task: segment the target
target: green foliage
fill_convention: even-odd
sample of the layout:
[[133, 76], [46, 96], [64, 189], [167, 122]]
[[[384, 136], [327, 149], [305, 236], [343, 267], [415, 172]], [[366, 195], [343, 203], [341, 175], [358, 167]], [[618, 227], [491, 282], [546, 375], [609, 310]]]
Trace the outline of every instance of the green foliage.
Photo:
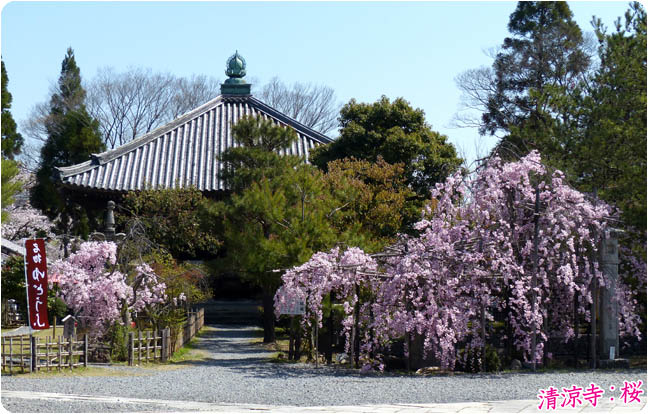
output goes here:
[[[18, 164], [13, 160], [2, 158], [1, 163], [1, 202], [3, 207], [13, 204], [15, 195], [21, 191], [22, 187], [22, 183], [14, 178], [19, 174]], [[8, 213], [3, 210], [1, 218], [2, 222], [9, 219]]]
[[[459, 351], [459, 357], [457, 361], [457, 369], [461, 371], [474, 373], [482, 371], [482, 357], [483, 348], [475, 348], [467, 347]], [[501, 370], [502, 365], [496, 349], [490, 345], [486, 345], [486, 350], [483, 371], [488, 372], [496, 372]]]
[[[123, 205], [116, 216], [117, 225], [123, 228], [132, 216], [137, 217], [151, 241], [165, 248], [175, 257], [181, 259], [213, 256], [217, 254], [222, 243], [219, 237], [220, 232], [214, 228], [216, 223], [209, 221], [205, 215], [202, 207], [206, 200], [200, 191], [195, 188], [177, 188], [175, 189], [149, 190], [128, 193], [124, 198]], [[125, 210], [129, 214], [122, 214]]]
[[[168, 253], [159, 249], [151, 251], [142, 257], [143, 261], [149, 264], [157, 276], [160, 283], [164, 283], [167, 299], [162, 303], [146, 306], [137, 316], [135, 320], [138, 329], [155, 329], [160, 330], [166, 327], [171, 328], [171, 336], [174, 341], [181, 332], [182, 326], [186, 321], [187, 311], [195, 304], [207, 300], [211, 295], [207, 274], [202, 267], [188, 263], [179, 263]], [[132, 271], [129, 275], [129, 284], [136, 286]]]
[[620, 207], [626, 223], [638, 229], [646, 229], [646, 110], [647, 106], [646, 95], [646, 49], [646, 11], [640, 3], [632, 3], [625, 15], [625, 21], [617, 20], [614, 32], [608, 34], [599, 20], [595, 19], [594, 24], [599, 41], [600, 66], [593, 78], [591, 93], [586, 96], [583, 103], [586, 122], [585, 132], [576, 145], [576, 158], [571, 165], [579, 187], [586, 191], [598, 190], [599, 197]]
[[307, 165], [300, 164], [300, 158], [280, 155], [278, 151], [288, 147], [297, 137], [292, 129], [274, 125], [271, 121], [252, 117], [243, 117], [233, 128], [234, 138], [244, 146], [228, 149], [222, 156], [226, 173], [223, 177], [232, 191], [231, 199], [214, 206], [212, 211], [221, 218], [224, 228], [230, 265], [244, 277], [269, 290], [275, 290], [279, 283], [279, 275], [271, 270], [285, 268], [306, 260], [314, 252], [331, 240], [331, 230], [325, 222], [325, 215], [331, 211], [323, 206], [327, 204], [320, 172]]
[[2, 277], [0, 277], [2, 295], [3, 299], [15, 299], [18, 305], [19, 312], [27, 316], [26, 297], [24, 258], [21, 256], [10, 256], [5, 262], [2, 267]]
[[170, 255], [159, 250], [146, 256], [145, 261], [149, 263], [162, 282], [166, 284], [166, 294], [172, 298], [184, 293], [186, 300], [185, 306], [189, 307], [194, 304], [207, 300], [211, 295], [206, 272], [199, 266], [188, 263], [179, 263]]
[[[499, 148], [506, 148], [499, 153], [507, 159], [525, 155], [531, 149], [539, 149], [546, 158], [561, 157], [564, 150], [561, 140], [567, 139], [559, 133], [565, 126], [560, 124], [575, 122], [568, 113], [557, 111], [558, 106], [550, 107], [550, 101], [555, 93], [569, 94], [578, 84], [589, 67], [589, 59], [584, 50], [582, 34], [566, 2], [519, 2], [515, 11], [511, 14], [508, 27], [512, 37], [506, 38], [493, 64], [495, 82], [488, 97], [487, 109], [482, 118], [481, 134], [502, 132], [507, 135], [501, 140]], [[512, 148], [515, 154], [506, 151]]]
[[232, 128], [232, 132], [235, 139], [241, 146], [228, 148], [221, 156], [221, 161], [224, 166], [220, 176], [228, 189], [236, 194], [262, 178], [270, 178], [282, 174], [285, 169], [296, 166], [301, 160], [297, 157], [280, 155], [278, 151], [289, 147], [292, 142], [297, 139], [295, 131], [290, 128], [277, 126], [270, 120], [265, 120], [258, 117], [244, 116]]
[[327, 216], [333, 209], [332, 199], [324, 192], [324, 184], [321, 178], [322, 173], [307, 165], [301, 165], [294, 169], [286, 169], [283, 174], [270, 178], [265, 178], [253, 183], [239, 194], [233, 194], [229, 202], [220, 204], [220, 211], [223, 218], [228, 256], [232, 268], [240, 273], [243, 277], [268, 290], [274, 291], [280, 284], [280, 273], [273, 272], [274, 269], [283, 269], [305, 261], [315, 252], [330, 246], [335, 240], [333, 229], [328, 225]]
[[552, 166], [565, 172], [571, 184], [582, 192], [595, 193], [602, 199], [620, 207], [625, 224], [640, 229], [646, 229], [646, 15], [642, 4], [632, 3], [625, 15], [625, 20], [617, 19], [614, 32], [608, 34], [600, 19], [593, 18], [593, 23], [599, 43], [599, 66], [592, 67], [584, 45], [582, 34], [566, 2], [519, 2], [509, 21], [510, 38], [506, 38], [493, 64], [494, 81], [487, 88], [487, 100], [480, 133], [505, 133], [495, 151], [505, 158], [514, 158], [524, 155], [531, 149], [538, 149]]
[[403, 164], [391, 165], [378, 156], [377, 162], [372, 162], [347, 158], [330, 162], [327, 167], [328, 172], [324, 176], [325, 186], [341, 208], [330, 219], [337, 231], [339, 240], [351, 246], [358, 246], [367, 251], [378, 251], [394, 241], [397, 233], [406, 230], [406, 226], [410, 224], [420, 216], [420, 203], [414, 197], [414, 193], [406, 184]]
[[391, 102], [384, 96], [373, 104], [358, 103], [353, 99], [342, 108], [340, 115], [340, 137], [334, 142], [314, 149], [311, 153], [311, 162], [325, 171], [328, 162], [349, 157], [375, 162], [381, 157], [389, 164], [402, 164], [405, 171], [406, 184], [412, 187], [416, 193], [425, 198], [434, 184], [444, 180], [447, 175], [457, 169], [461, 162], [453, 145], [447, 142], [447, 137], [432, 130], [425, 121], [424, 112], [419, 109], [413, 109], [406, 100], [399, 98]]
[[111, 354], [110, 356], [112, 361], [128, 361], [128, 336], [129, 330], [127, 326], [120, 324], [115, 324], [110, 327], [106, 335], [106, 338], [110, 344], [111, 348]]
[[48, 295], [47, 303], [48, 311], [48, 317], [52, 325], [55, 317], [60, 319], [64, 317], [68, 314], [68, 308], [65, 302], [61, 298], [57, 297], [58, 288], [55, 284], [55, 288], [49, 290]]
[[4, 158], [13, 159], [15, 155], [20, 154], [24, 140], [22, 136], [17, 131], [17, 126], [10, 111], [12, 99], [12, 95], [8, 90], [8, 77], [3, 60], [2, 60], [1, 65], [1, 137], [2, 157]]
[[224, 179], [232, 192], [230, 199], [210, 205], [210, 212], [215, 221], [222, 223], [227, 251], [222, 267], [226, 271], [234, 271], [243, 278], [262, 288], [264, 293], [264, 342], [274, 341], [273, 296], [280, 283], [280, 273], [273, 270], [287, 268], [305, 261], [316, 251], [329, 247], [335, 240], [334, 231], [327, 221], [329, 215], [334, 210], [331, 197], [326, 193], [321, 172], [311, 166], [302, 163], [298, 157], [277, 154], [279, 150], [286, 148], [297, 138], [295, 132], [285, 127], [273, 125], [270, 121], [253, 118], [243, 118], [233, 128], [234, 138], [244, 146], [228, 149], [221, 158], [225, 165]]
[[84, 103], [85, 93], [81, 85], [80, 71], [76, 64], [72, 49], [68, 49], [67, 53], [62, 63], [62, 69], [58, 84], [58, 91], [52, 96], [50, 104], [50, 114], [46, 122], [48, 138], [41, 150], [40, 167], [36, 174], [37, 183], [32, 189], [30, 197], [32, 205], [41, 210], [52, 220], [60, 215], [57, 225], [60, 232], [87, 235], [89, 231], [88, 224], [89, 218], [95, 216], [86, 207], [72, 202], [69, 196], [54, 179], [56, 167], [67, 166], [89, 160], [90, 154], [102, 152], [105, 148], [100, 136], [98, 122], [87, 113]]
[[[3, 298], [10, 299], [15, 299], [18, 305], [20, 314], [27, 315], [27, 304], [25, 280], [24, 258], [21, 256], [11, 256], [5, 262], [2, 267], [1, 288]], [[53, 322], [55, 316], [61, 318], [67, 314], [67, 306], [60, 298], [56, 297], [57, 288], [49, 289], [47, 304], [49, 320]]]

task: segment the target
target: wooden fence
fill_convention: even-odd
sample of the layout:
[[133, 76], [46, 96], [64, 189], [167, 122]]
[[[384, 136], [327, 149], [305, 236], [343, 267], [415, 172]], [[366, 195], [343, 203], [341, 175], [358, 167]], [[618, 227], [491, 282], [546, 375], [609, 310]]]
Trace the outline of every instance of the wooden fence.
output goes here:
[[196, 333], [204, 326], [204, 310], [202, 307], [200, 310], [188, 313], [187, 322], [179, 329], [173, 332], [169, 327], [159, 332], [143, 331], [133, 332], [129, 333], [128, 344], [128, 365], [132, 365], [157, 361], [165, 362], [179, 349], [195, 337]]
[[181, 329], [177, 332], [172, 332], [172, 336], [171, 340], [172, 342], [171, 351], [172, 355], [175, 352], [195, 337], [196, 333], [204, 326], [204, 308], [201, 308], [200, 310], [188, 313], [187, 320]]
[[[2, 370], [11, 373], [15, 370], [23, 372], [33, 372], [43, 369], [49, 370], [87, 366], [88, 360], [88, 338], [86, 334], [81, 341], [66, 339], [59, 336], [57, 341], [50, 337], [41, 338], [30, 335], [1, 337]], [[193, 338], [204, 325], [204, 308], [194, 312], [189, 312], [186, 323], [173, 336], [171, 330], [167, 328], [160, 332], [145, 332], [129, 333], [128, 344], [128, 364], [132, 365], [157, 361], [166, 362], [170, 356]]]
[[134, 332], [129, 333], [128, 344], [128, 365], [133, 366], [136, 361], [138, 365], [143, 362], [147, 363], [151, 361], [158, 361], [165, 362], [169, 357], [169, 344], [170, 330], [167, 328], [158, 333], [157, 331], [146, 331], [143, 336], [142, 331], [138, 331], [136, 336]]
[[31, 370], [31, 341], [29, 335], [22, 335], [18, 336], [2, 337], [1, 350], [2, 348], [2, 371], [13, 372], [14, 369], [21, 370], [23, 373]]
[[23, 372], [34, 372], [43, 369], [48, 371], [55, 369], [60, 371], [64, 368], [72, 369], [81, 366], [87, 367], [88, 357], [88, 338], [85, 334], [82, 341], [63, 339], [60, 335], [57, 342], [52, 337], [41, 338], [29, 335], [24, 335], [16, 337], [2, 337], [2, 370], [11, 373], [15, 370]]

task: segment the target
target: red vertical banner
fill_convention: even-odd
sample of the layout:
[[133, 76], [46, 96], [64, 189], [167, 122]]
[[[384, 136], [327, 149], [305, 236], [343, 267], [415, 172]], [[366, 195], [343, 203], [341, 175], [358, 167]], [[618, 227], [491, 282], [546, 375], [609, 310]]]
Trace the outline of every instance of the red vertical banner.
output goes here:
[[31, 328], [36, 330], [47, 329], [49, 328], [47, 309], [47, 293], [48, 289], [45, 244], [43, 239], [25, 240], [25, 276], [27, 295], [27, 304], [29, 320]]

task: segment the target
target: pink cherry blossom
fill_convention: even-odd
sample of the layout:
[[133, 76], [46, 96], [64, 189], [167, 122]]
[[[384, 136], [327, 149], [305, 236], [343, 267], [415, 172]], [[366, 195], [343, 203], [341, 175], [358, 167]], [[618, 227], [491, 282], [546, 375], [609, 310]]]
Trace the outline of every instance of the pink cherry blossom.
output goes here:
[[[364, 368], [381, 368], [381, 352], [391, 340], [417, 334], [423, 337], [425, 351], [433, 353], [443, 367], [454, 368], [459, 342], [472, 349], [485, 346], [481, 337], [482, 309], [487, 323], [494, 320], [494, 311], [502, 312], [512, 328], [514, 344], [525, 353], [528, 360], [541, 359], [548, 335], [561, 336], [565, 341], [574, 337], [573, 319], [575, 307], [582, 318], [590, 319], [591, 289], [594, 283], [604, 287], [608, 283], [599, 268], [599, 246], [609, 227], [608, 218], [617, 214], [608, 204], [590, 199], [567, 185], [562, 172], [545, 168], [537, 151], [518, 161], [505, 163], [496, 157], [469, 178], [457, 173], [435, 186], [431, 193], [433, 201], [425, 210], [423, 219], [414, 226], [419, 233], [416, 237], [404, 236], [386, 252], [373, 257], [356, 248], [317, 253], [306, 263], [289, 270], [283, 276], [283, 285], [275, 296], [276, 306], [297, 299], [306, 300], [306, 314], [302, 321], [305, 327], [322, 323], [322, 298], [331, 292], [344, 306], [345, 317], [342, 323], [347, 340], [346, 347], [350, 349], [350, 332], [358, 309], [362, 360]], [[617, 284], [621, 335], [640, 336], [637, 304], [629, 288], [621, 277]], [[628, 269], [634, 273], [640, 289], [645, 292], [645, 245], [643, 259], [630, 255]], [[536, 185], [539, 193], [538, 238], [538, 264], [534, 265], [534, 242]], [[534, 330], [537, 334], [536, 348], [532, 349], [532, 337]], [[362, 304], [357, 292], [365, 299]]]

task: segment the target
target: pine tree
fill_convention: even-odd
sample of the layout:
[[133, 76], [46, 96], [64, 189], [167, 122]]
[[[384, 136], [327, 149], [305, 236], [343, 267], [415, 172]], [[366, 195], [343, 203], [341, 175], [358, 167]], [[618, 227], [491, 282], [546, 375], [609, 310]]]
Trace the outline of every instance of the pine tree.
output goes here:
[[614, 32], [608, 34], [598, 18], [593, 21], [599, 41], [599, 54], [601, 63], [591, 82], [592, 90], [584, 99], [585, 131], [578, 144], [575, 158], [571, 164], [576, 184], [584, 191], [592, 192], [596, 190], [600, 198], [621, 208], [625, 222], [638, 230], [646, 232], [646, 121], [647, 117], [646, 82], [646, 49], [646, 11], [640, 3], [632, 3], [626, 13], [624, 21], [617, 19]]
[[17, 132], [17, 127], [10, 111], [12, 99], [12, 95], [8, 90], [8, 77], [3, 60], [1, 63], [1, 106], [2, 111], [1, 118], [2, 156], [9, 159], [12, 159], [21, 152], [22, 146], [24, 142], [22, 135]]
[[[572, 18], [572, 13], [566, 2], [529, 2], [523, 1], [518, 3], [516, 10], [511, 14], [508, 27], [512, 37], [506, 38], [493, 64], [495, 77], [494, 92], [489, 95], [486, 111], [483, 115], [480, 133], [493, 135], [499, 132], [505, 134], [499, 146], [515, 151], [519, 155], [524, 155], [531, 149], [537, 149], [550, 158], [561, 156], [568, 136], [561, 136], [560, 131], [565, 129], [564, 123], [573, 122], [569, 113], [556, 112], [551, 100], [553, 95], [570, 93], [578, 84], [590, 66], [589, 56], [585, 53], [582, 32]], [[505, 150], [500, 155], [510, 156]]]
[[[12, 204], [14, 195], [21, 191], [22, 186], [20, 182], [15, 179], [19, 172], [17, 163], [13, 160], [14, 156], [20, 154], [23, 143], [23, 138], [17, 131], [15, 122], [10, 111], [11, 106], [12, 96], [7, 89], [8, 77], [3, 60], [1, 66], [1, 128], [2, 164], [1, 172], [2, 178], [2, 185], [1, 183], [2, 194], [1, 201], [3, 208]], [[3, 210], [1, 217], [2, 222], [10, 218], [8, 213]]]
[[32, 190], [31, 201], [33, 206], [42, 210], [52, 219], [58, 217], [58, 230], [64, 233], [88, 234], [88, 213], [83, 207], [72, 202], [69, 195], [55, 179], [56, 168], [86, 161], [91, 154], [103, 151], [105, 147], [101, 139], [98, 122], [89, 115], [84, 104], [85, 91], [81, 85], [80, 70], [76, 63], [73, 50], [69, 47], [62, 63], [61, 73], [58, 82], [58, 90], [50, 99], [50, 114], [46, 122], [47, 140], [41, 150], [40, 166], [36, 174], [37, 183]]
[[213, 211], [223, 223], [227, 259], [224, 267], [239, 274], [244, 279], [263, 289], [264, 342], [275, 341], [274, 323], [275, 319], [273, 298], [280, 283], [280, 273], [274, 270], [289, 268], [308, 259], [315, 251], [330, 247], [335, 238], [334, 228], [326, 220], [333, 209], [332, 199], [326, 192], [322, 173], [296, 156], [280, 155], [276, 151], [287, 148], [297, 135], [289, 128], [275, 125], [270, 121], [257, 118], [242, 118], [233, 128], [234, 137], [243, 146], [228, 149], [221, 157], [226, 166], [225, 180], [232, 192], [230, 198], [213, 206]]
[[14, 195], [20, 192], [22, 188], [21, 182], [14, 179], [20, 173], [16, 162], [12, 160], [3, 157], [1, 161], [1, 201], [3, 209], [1, 216], [1, 221], [3, 222], [9, 218], [8, 212], [4, 211], [4, 208], [14, 203]]

